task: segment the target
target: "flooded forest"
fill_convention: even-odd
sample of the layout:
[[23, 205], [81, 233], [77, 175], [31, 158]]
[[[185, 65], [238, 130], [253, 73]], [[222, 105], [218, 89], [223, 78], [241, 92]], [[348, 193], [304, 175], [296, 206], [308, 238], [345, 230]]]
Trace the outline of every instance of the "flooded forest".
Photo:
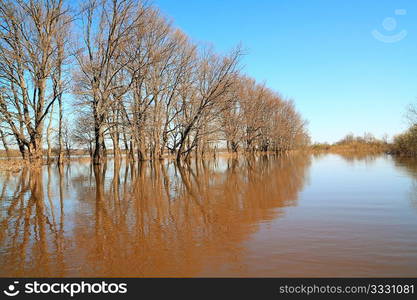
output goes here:
[[76, 5], [66, 0], [0, 0], [0, 277], [294, 277], [417, 276], [417, 160], [394, 153], [414, 153], [413, 129], [397, 138], [395, 148], [368, 135], [364, 139], [351, 137], [333, 145], [311, 145], [307, 120], [297, 111], [296, 102], [252, 78], [244, 72], [242, 57], [247, 55], [244, 46], [239, 45], [227, 52], [216, 52], [215, 46], [194, 42], [155, 6], [141, 0], [86, 0]]

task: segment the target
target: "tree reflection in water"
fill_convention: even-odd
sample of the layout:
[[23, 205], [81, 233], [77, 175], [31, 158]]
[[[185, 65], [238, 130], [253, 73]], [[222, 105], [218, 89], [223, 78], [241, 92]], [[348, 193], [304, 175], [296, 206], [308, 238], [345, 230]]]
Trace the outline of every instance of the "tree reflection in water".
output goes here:
[[3, 174], [1, 178], [0, 268], [1, 276], [196, 276], [207, 270], [219, 270], [225, 265], [234, 268], [242, 268], [238, 262], [244, 251], [242, 244], [257, 229], [260, 222], [279, 217], [284, 211], [280, 208], [296, 205], [298, 194], [304, 185], [311, 158], [306, 155], [290, 155], [281, 157], [263, 156], [191, 161], [189, 164], [180, 166], [171, 161], [135, 163], [128, 160], [113, 160], [100, 167], [77, 161], [63, 167], [48, 166], [40, 170], [23, 170], [16, 176]]

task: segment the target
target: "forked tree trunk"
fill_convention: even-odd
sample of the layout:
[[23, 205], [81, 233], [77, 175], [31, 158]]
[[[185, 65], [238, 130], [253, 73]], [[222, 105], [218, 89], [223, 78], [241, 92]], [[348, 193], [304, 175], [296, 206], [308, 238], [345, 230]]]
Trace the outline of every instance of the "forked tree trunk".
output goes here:
[[37, 165], [41, 165], [42, 163], [43, 156], [42, 141], [41, 137], [37, 137], [39, 138], [35, 138], [29, 146], [28, 153], [29, 162], [32, 164]]

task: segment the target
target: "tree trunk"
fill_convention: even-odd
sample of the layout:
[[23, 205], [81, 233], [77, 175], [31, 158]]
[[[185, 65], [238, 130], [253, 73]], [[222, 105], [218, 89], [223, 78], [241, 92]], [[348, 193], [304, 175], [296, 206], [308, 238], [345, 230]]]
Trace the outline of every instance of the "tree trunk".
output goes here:
[[25, 145], [19, 140], [18, 139], [18, 144], [19, 150], [22, 156], [22, 159], [25, 160], [27, 159], [27, 154]]
[[94, 165], [98, 165], [102, 163], [103, 162], [104, 150], [103, 145], [104, 147], [104, 138], [102, 126], [100, 126], [96, 120], [94, 129], [95, 135], [95, 148], [93, 156], [93, 163]]
[[10, 159], [10, 151], [4, 134], [2, 130], [0, 128], [0, 134], [4, 149], [5, 149], [7, 157], [7, 159]]
[[57, 162], [58, 164], [62, 164], [63, 162], [63, 139], [62, 135], [63, 117], [62, 98], [60, 95], [58, 99], [59, 111], [59, 116], [58, 135], [58, 153]]
[[119, 135], [116, 131], [115, 133], [111, 134], [111, 137], [113, 145], [113, 152], [114, 158], [120, 158], [121, 152], [120, 153], [119, 140]]
[[29, 161], [34, 164], [39, 165], [42, 163], [43, 155], [42, 142], [42, 138], [41, 136], [37, 136], [35, 137], [34, 137], [29, 145], [28, 153], [29, 155]]
[[51, 160], [52, 148], [51, 140], [52, 122], [52, 118], [54, 109], [54, 105], [52, 105], [50, 113], [50, 116], [48, 125], [46, 133], [47, 143], [47, 163], [49, 164]]
[[132, 140], [130, 140], [129, 156], [132, 161], [136, 161], [136, 159], [134, 153], [134, 144]]

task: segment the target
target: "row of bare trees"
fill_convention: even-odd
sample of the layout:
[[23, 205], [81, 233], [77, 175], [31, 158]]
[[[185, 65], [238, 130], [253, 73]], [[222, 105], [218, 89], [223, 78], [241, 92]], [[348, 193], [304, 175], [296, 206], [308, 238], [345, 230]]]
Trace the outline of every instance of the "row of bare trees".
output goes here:
[[297, 112], [292, 101], [285, 100], [278, 94], [263, 85], [258, 84], [252, 79], [245, 77], [239, 77], [235, 83], [233, 95], [231, 103], [221, 114], [220, 119], [221, 131], [226, 142], [229, 151], [237, 152], [241, 147], [247, 151], [267, 151], [284, 152], [309, 143], [309, 136], [306, 130], [306, 123]]
[[126, 152], [133, 159], [159, 159], [168, 153], [175, 154], [178, 160], [189, 157], [191, 153], [202, 154], [210, 149], [226, 147], [231, 151], [285, 151], [306, 143], [308, 139], [305, 123], [295, 109], [293, 103], [284, 99], [269, 89], [242, 75], [239, 69], [239, 61], [242, 53], [239, 47], [225, 55], [219, 55], [209, 48], [202, 48], [192, 43], [186, 35], [174, 27], [156, 8], [138, 0], [90, 0], [82, 3], [80, 8], [73, 8], [64, 0], [0, 0], [0, 118], [1, 138], [5, 148], [12, 138], [23, 156], [32, 161], [41, 161], [45, 144], [51, 149], [51, 132], [55, 132], [58, 157], [58, 162], [62, 162], [65, 141], [64, 103], [72, 107], [68, 111], [72, 141], [79, 147], [87, 147], [96, 165], [105, 159], [107, 149], [111, 148], [115, 158]]

